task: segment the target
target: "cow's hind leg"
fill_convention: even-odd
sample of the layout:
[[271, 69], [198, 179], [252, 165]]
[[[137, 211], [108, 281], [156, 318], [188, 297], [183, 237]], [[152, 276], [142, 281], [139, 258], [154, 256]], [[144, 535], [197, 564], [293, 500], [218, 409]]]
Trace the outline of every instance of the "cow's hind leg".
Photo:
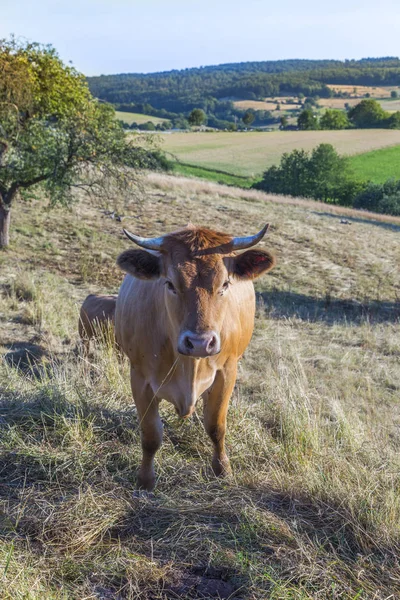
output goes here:
[[207, 432], [210, 437], [214, 447], [214, 452], [212, 462], [212, 467], [216, 476], [223, 476], [228, 475], [231, 471], [229, 460], [225, 450], [226, 419], [230, 398], [235, 384], [237, 367], [236, 362], [229, 366], [225, 367], [223, 371], [219, 371], [211, 388], [204, 396], [204, 425]]
[[141, 434], [142, 456], [142, 461], [138, 473], [138, 488], [150, 491], [154, 489], [156, 477], [154, 467], [154, 457], [162, 442], [162, 423], [159, 414], [158, 407], [159, 401], [155, 398], [149, 385], [135, 374], [133, 369], [131, 369], [131, 384], [133, 396], [137, 409]]

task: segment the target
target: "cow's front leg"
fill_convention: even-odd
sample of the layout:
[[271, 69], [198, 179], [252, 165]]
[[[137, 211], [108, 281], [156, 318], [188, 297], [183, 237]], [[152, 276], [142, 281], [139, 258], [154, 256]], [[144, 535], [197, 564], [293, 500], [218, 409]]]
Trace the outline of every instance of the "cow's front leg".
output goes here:
[[154, 469], [154, 457], [162, 442], [162, 423], [159, 414], [159, 400], [155, 398], [151, 388], [146, 382], [136, 375], [133, 369], [131, 369], [131, 384], [133, 396], [137, 409], [141, 434], [142, 456], [142, 461], [138, 473], [138, 488], [150, 491], [154, 489], [156, 477]]
[[225, 450], [226, 419], [230, 398], [236, 381], [237, 365], [236, 361], [227, 366], [222, 370], [217, 372], [215, 380], [211, 388], [204, 396], [204, 426], [213, 443], [214, 451], [212, 462], [212, 467], [216, 476], [223, 476], [228, 475], [231, 471], [229, 460]]

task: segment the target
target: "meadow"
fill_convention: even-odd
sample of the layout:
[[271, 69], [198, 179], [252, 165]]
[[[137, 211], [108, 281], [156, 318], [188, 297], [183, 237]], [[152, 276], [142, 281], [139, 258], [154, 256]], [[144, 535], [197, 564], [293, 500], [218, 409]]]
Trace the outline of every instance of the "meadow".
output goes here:
[[265, 110], [274, 111], [277, 105], [280, 105], [282, 110], [297, 110], [301, 109], [299, 102], [293, 102], [293, 97], [280, 97], [276, 98], [268, 98], [264, 101], [244, 100], [234, 102], [235, 107], [241, 109], [245, 110], [249, 109], [260, 110]]
[[296, 148], [310, 150], [321, 143], [332, 143], [340, 154], [358, 154], [389, 146], [400, 144], [400, 130], [362, 130], [323, 131], [232, 132], [193, 132], [168, 134], [160, 136], [163, 142], [162, 147], [166, 152], [184, 163], [213, 170], [220, 170], [230, 174], [248, 177], [259, 177], [265, 169], [274, 164], [278, 163], [283, 153], [291, 151]]
[[362, 180], [370, 180], [377, 183], [382, 183], [391, 178], [400, 179], [400, 146], [392, 146], [386, 148], [380, 149], [350, 157], [350, 164], [353, 171], [358, 178]]
[[[268, 196], [260, 192], [152, 173], [141, 181], [142, 199], [126, 201], [117, 196], [106, 205], [82, 196], [72, 210], [48, 209], [36, 199], [14, 211], [12, 246], [0, 254], [0, 379], [1, 383], [0, 558], [2, 600], [190, 599], [293, 600], [393, 600], [400, 595], [400, 406], [400, 302], [399, 245], [400, 219], [372, 215], [306, 200]], [[181, 423], [170, 406], [163, 404], [164, 444], [157, 456], [158, 481], [154, 495], [135, 494], [136, 470], [140, 456], [137, 416], [129, 389], [127, 361], [118, 359], [109, 343], [98, 345], [87, 362], [80, 353], [77, 337], [78, 306], [88, 292], [116, 292], [123, 277], [114, 264], [118, 253], [130, 245], [121, 233], [122, 226], [142, 235], [155, 235], [176, 229], [190, 221], [242, 235], [256, 232], [265, 221], [272, 223], [265, 246], [277, 256], [277, 267], [256, 284], [258, 309], [254, 337], [241, 365], [228, 416], [228, 448], [234, 472], [232, 479], [216, 480], [209, 471], [210, 445], [202, 426], [201, 401], [194, 418]], [[118, 211], [123, 224], [111, 219], [106, 209]]]
[[[391, 93], [393, 90], [399, 92], [399, 87], [389, 86], [376, 87], [370, 86], [338, 85], [336, 84], [327, 84], [335, 92], [342, 92], [348, 94], [348, 97], [338, 98], [319, 98], [318, 105], [323, 109], [327, 108], [345, 110], [346, 105], [352, 107], [359, 103], [366, 95], [379, 101], [384, 110], [391, 112], [398, 111], [400, 106], [400, 100], [391, 98]], [[286, 115], [289, 119], [290, 124], [296, 121], [291, 119], [294, 113], [298, 113], [301, 109], [301, 102], [297, 97], [289, 96], [283, 97], [266, 98], [262, 101], [258, 100], [235, 100], [234, 103], [237, 108], [274, 111], [275, 116]], [[280, 110], [276, 110], [277, 104], [280, 104]]]
[[163, 122], [168, 121], [168, 119], [164, 119], [156, 117], [149, 115], [139, 113], [116, 111], [116, 118], [130, 125], [135, 122], [139, 125], [151, 121], [156, 125]]

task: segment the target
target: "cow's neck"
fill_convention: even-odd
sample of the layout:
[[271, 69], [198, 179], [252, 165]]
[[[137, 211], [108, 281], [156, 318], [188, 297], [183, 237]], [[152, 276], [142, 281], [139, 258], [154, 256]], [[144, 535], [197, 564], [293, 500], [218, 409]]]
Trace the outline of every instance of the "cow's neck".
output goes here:
[[[164, 355], [164, 365], [163, 372], [159, 374], [158, 381], [153, 383], [153, 392], [156, 384], [159, 389], [158, 395], [171, 402], [176, 405], [180, 412], [184, 413], [194, 407], [197, 400], [212, 384], [214, 380], [216, 371], [215, 359], [211, 358], [196, 359], [181, 355], [172, 350], [172, 345], [169, 347], [168, 358]], [[168, 371], [165, 370], [168, 364]]]

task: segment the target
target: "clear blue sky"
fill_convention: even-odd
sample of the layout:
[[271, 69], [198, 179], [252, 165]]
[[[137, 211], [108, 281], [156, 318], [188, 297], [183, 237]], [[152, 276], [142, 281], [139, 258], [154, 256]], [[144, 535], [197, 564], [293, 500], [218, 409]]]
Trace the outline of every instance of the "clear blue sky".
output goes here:
[[78, 69], [88, 75], [128, 72], [148, 72], [222, 63], [289, 58], [359, 58], [369, 56], [400, 55], [400, 0], [332, 0], [328, 3], [321, 0], [61, 0], [0, 0], [0, 37], [7, 37], [12, 33], [32, 40], [54, 45], [64, 60], [71, 60]]

